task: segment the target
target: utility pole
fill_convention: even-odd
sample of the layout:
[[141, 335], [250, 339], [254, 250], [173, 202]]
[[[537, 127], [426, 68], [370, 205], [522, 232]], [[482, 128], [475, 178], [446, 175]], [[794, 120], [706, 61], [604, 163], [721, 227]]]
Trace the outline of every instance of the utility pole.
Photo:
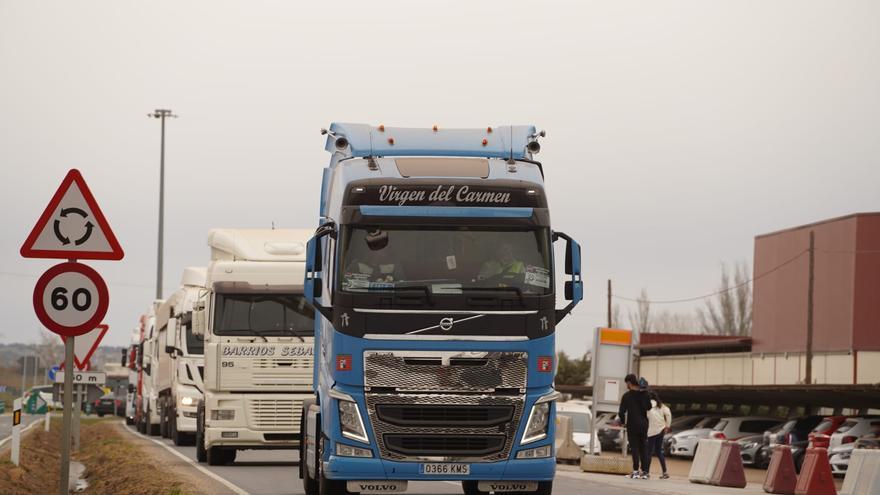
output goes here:
[[807, 313], [807, 324], [806, 357], [805, 382], [808, 386], [812, 384], [812, 369], [813, 347], [814, 303], [814, 275], [815, 253], [815, 240], [814, 231], [811, 230], [809, 236], [809, 263], [808, 286]]
[[612, 283], [611, 279], [608, 279], [607, 284], [607, 328], [614, 328], [613, 322], [612, 311]]
[[156, 299], [162, 299], [163, 272], [164, 228], [164, 173], [165, 167], [164, 163], [165, 159], [165, 122], [166, 118], [178, 118], [170, 109], [157, 109], [152, 113], [146, 115], [151, 118], [161, 119], [160, 164], [159, 214], [158, 229], [157, 279], [156, 284]]

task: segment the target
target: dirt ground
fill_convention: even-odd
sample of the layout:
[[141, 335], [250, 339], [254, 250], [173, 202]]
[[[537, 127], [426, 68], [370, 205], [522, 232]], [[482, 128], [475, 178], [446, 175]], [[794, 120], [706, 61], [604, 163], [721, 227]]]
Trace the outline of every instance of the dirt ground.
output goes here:
[[[117, 419], [99, 420], [83, 419], [81, 429], [81, 449], [72, 458], [85, 465], [89, 488], [81, 493], [132, 495], [138, 494], [193, 495], [204, 493], [194, 485], [180, 469], [168, 469], [163, 458], [146, 454], [144, 446], [125, 436]], [[14, 495], [57, 493], [59, 474], [59, 442], [61, 423], [60, 418], [53, 418], [50, 432], [44, 432], [39, 426], [27, 433], [23, 441], [20, 466], [12, 465], [7, 451], [0, 456], [0, 493]]]

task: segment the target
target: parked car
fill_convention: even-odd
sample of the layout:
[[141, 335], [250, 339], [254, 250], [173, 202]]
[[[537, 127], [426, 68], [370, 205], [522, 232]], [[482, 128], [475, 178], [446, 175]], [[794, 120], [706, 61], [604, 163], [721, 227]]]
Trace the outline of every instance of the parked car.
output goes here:
[[802, 460], [809, 441], [809, 433], [822, 422], [823, 417], [819, 415], [810, 415], [790, 419], [778, 427], [765, 431], [762, 440], [762, 446], [755, 461], [756, 466], [766, 468], [769, 464], [773, 449], [777, 445], [786, 445], [791, 446], [793, 457], [798, 468]]
[[830, 416], [823, 418], [822, 422], [811, 431], [809, 435], [809, 447], [815, 447], [828, 448], [830, 440], [830, 437], [847, 418], [849, 417], [837, 415], [839, 416]]
[[[870, 419], [870, 430], [855, 441], [849, 441], [833, 447], [829, 451], [829, 460], [832, 469], [832, 473], [836, 476], [842, 476], [846, 474], [850, 458], [854, 449], [880, 449], [880, 419]], [[867, 419], [865, 418], [852, 418], [850, 421], [854, 419]], [[844, 436], [848, 433], [844, 431]]]
[[831, 466], [832, 474], [835, 476], [844, 476], [846, 473], [852, 452], [855, 447], [855, 443], [848, 443], [829, 450], [829, 462]]
[[716, 439], [736, 441], [744, 437], [754, 435], [760, 434], [769, 429], [782, 424], [781, 420], [775, 418], [751, 416], [744, 417], [727, 417], [723, 418], [715, 425], [708, 438]]
[[712, 432], [714, 427], [721, 421], [721, 417], [711, 416], [705, 418], [701, 421], [693, 428], [688, 430], [684, 430], [672, 436], [669, 451], [674, 456], [693, 457], [696, 451], [696, 448], [700, 439], [708, 438]]
[[[586, 401], [575, 400], [571, 400], [566, 402], [559, 402], [556, 406], [557, 416], [570, 417], [572, 424], [573, 436], [573, 441], [582, 448], [584, 453], [589, 453], [589, 445], [591, 422], [591, 416], [590, 403]], [[593, 454], [601, 454], [601, 443], [597, 440], [593, 442]]]
[[740, 439], [736, 442], [740, 445], [741, 456], [743, 465], [763, 468], [764, 466], [760, 464], [760, 455], [763, 445], [763, 440], [764, 434], [760, 435], [751, 435]]
[[115, 396], [112, 392], [104, 395], [98, 399], [95, 400], [93, 404], [93, 410], [100, 418], [107, 414], [112, 415], [115, 413], [118, 416], [125, 416], [125, 400], [117, 398]]
[[719, 418], [719, 415], [693, 414], [678, 417], [674, 417], [671, 423], [670, 431], [665, 434], [663, 447], [665, 455], [668, 456], [672, 455], [671, 445], [673, 436], [682, 431], [688, 430], [696, 428], [699, 423], [709, 418]]
[[880, 428], [880, 416], [866, 416], [862, 417], [853, 417], [846, 420], [838, 427], [830, 437], [829, 448], [832, 449], [844, 444], [853, 443], [863, 435], [869, 434], [876, 428]]

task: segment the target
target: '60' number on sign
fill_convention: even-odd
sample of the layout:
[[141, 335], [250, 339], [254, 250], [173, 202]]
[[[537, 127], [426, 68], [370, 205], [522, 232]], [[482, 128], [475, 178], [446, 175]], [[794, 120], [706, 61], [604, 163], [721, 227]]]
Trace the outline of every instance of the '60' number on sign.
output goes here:
[[[79, 311], [86, 311], [91, 305], [91, 301], [92, 297], [90, 292], [83, 288], [79, 288], [73, 291], [71, 301], [74, 308]], [[63, 287], [56, 287], [52, 292], [52, 307], [57, 311], [61, 311], [67, 308], [68, 304], [68, 300], [67, 296], [68, 290]]]

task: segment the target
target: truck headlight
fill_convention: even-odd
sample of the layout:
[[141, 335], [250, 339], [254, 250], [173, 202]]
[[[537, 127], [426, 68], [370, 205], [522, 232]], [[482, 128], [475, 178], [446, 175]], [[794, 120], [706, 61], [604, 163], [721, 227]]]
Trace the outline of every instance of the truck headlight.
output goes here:
[[369, 443], [361, 417], [357, 403], [352, 401], [339, 399], [338, 404], [339, 420], [343, 436], [355, 440], [365, 443]]
[[192, 406], [196, 404], [196, 399], [192, 397], [187, 396], [183, 396], [180, 400], [181, 405], [184, 406]]
[[221, 421], [234, 420], [235, 416], [235, 410], [231, 409], [215, 409], [210, 412], [211, 419]]
[[549, 422], [550, 402], [543, 402], [534, 404], [531, 410], [524, 435], [520, 444], [525, 444], [545, 438], [547, 435], [547, 430]]

